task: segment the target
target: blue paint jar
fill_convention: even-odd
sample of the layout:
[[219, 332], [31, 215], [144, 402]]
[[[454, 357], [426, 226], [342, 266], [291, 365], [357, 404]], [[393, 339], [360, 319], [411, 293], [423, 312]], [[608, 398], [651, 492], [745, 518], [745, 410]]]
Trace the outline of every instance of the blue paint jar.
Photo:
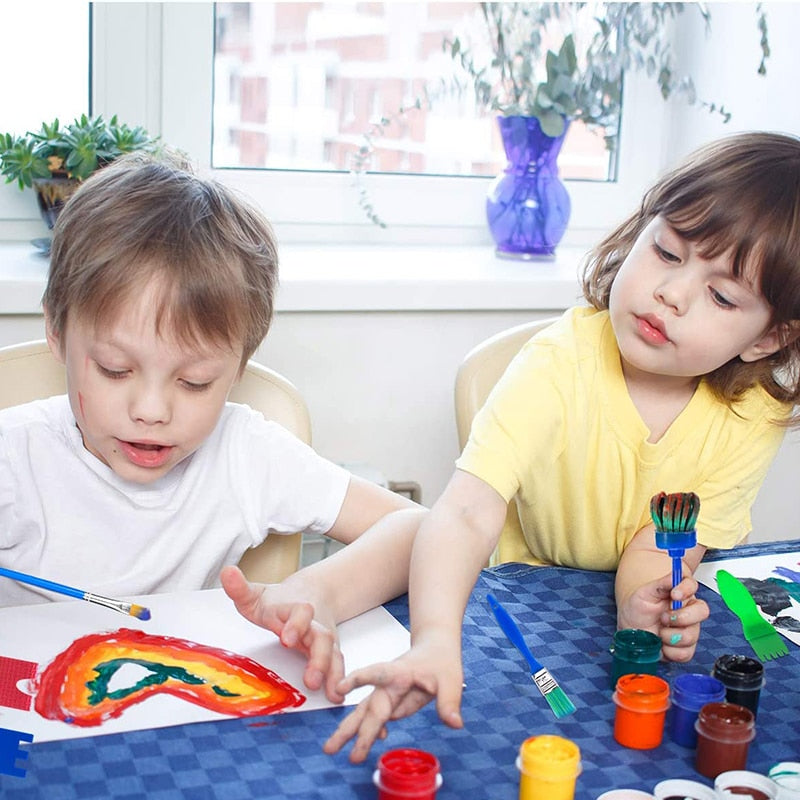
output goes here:
[[697, 735], [695, 724], [700, 710], [706, 703], [721, 702], [725, 699], [726, 689], [722, 682], [711, 676], [697, 673], [677, 675], [672, 684], [672, 708], [669, 726], [671, 739], [684, 747], [693, 748], [697, 747]]
[[611, 688], [616, 688], [617, 681], [622, 675], [631, 674], [657, 674], [657, 670], [660, 659], [662, 642], [657, 635], [648, 631], [637, 629], [623, 629], [615, 633], [610, 651], [613, 656], [611, 672]]

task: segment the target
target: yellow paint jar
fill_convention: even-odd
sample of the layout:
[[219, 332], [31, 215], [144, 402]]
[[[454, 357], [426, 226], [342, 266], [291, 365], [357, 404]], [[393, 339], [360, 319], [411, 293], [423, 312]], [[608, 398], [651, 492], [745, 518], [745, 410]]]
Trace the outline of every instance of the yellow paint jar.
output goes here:
[[580, 751], [577, 745], [570, 740], [554, 735], [541, 735], [528, 738], [522, 743], [516, 765], [520, 772], [519, 800], [573, 800], [576, 780], [581, 771]]

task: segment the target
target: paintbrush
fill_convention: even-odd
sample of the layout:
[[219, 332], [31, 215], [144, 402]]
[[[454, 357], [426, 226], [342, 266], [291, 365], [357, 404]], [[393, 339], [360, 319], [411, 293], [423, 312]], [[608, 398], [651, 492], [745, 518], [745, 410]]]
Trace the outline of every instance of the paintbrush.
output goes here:
[[572, 713], [577, 709], [561, 688], [548, 670], [539, 662], [535, 658], [525, 642], [521, 632], [509, 613], [492, 594], [487, 594], [487, 600], [494, 615], [501, 628], [511, 642], [525, 658], [531, 671], [531, 677], [557, 718], [562, 718]]
[[58, 593], [87, 601], [131, 616], [143, 620], [148, 620], [152, 617], [149, 609], [137, 604], [105, 597], [27, 574], [0, 567], [0, 576], [4, 576], [20, 582], [46, 589]]
[[[700, 506], [699, 498], [694, 492], [666, 494], [662, 492], [652, 497], [650, 507], [651, 516], [655, 525], [655, 541], [658, 548], [667, 551], [672, 560], [672, 580], [673, 588], [682, 581], [682, 558], [686, 551], [696, 545], [696, 533], [695, 526]], [[671, 604], [672, 610], [681, 608], [681, 601], [673, 600]]]

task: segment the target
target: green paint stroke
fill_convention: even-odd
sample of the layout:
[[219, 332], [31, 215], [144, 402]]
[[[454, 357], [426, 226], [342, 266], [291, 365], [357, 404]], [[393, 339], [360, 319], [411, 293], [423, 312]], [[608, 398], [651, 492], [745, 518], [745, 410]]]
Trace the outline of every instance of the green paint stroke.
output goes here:
[[[191, 685], [202, 685], [208, 682], [180, 666], [169, 666], [142, 659], [119, 658], [103, 662], [94, 667], [97, 676], [85, 685], [90, 692], [88, 700], [89, 706], [98, 704], [104, 700], [120, 700], [149, 686], [162, 684], [171, 679]], [[135, 664], [147, 670], [149, 674], [130, 687], [120, 689], [109, 692], [108, 685], [119, 669], [128, 664]], [[212, 685], [212, 690], [218, 695], [226, 697], [240, 696], [236, 693], [227, 691], [216, 685]]]

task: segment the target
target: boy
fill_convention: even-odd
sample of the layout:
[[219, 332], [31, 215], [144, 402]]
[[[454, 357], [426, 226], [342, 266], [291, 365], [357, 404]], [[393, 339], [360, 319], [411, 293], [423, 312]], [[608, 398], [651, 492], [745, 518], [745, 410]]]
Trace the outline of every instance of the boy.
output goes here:
[[[330, 700], [344, 699], [334, 688], [344, 669], [335, 636], [335, 624], [406, 591], [410, 548], [423, 509], [326, 461], [283, 429], [244, 406], [227, 403], [228, 394], [269, 328], [277, 279], [277, 252], [272, 230], [260, 213], [220, 184], [195, 177], [183, 164], [139, 154], [120, 159], [88, 179], [61, 213], [54, 232], [49, 279], [43, 299], [47, 339], [54, 355], [66, 365], [67, 395], [0, 411], [0, 565], [111, 596], [198, 589], [222, 583], [244, 613], [308, 655], [306, 685], [315, 690], [325, 680]], [[348, 545], [370, 529], [358, 544], [276, 586], [249, 588], [235, 566], [244, 552], [267, 536], [303, 530], [322, 532]], [[52, 598], [32, 587], [5, 580], [0, 585], [0, 604], [30, 604]]]

